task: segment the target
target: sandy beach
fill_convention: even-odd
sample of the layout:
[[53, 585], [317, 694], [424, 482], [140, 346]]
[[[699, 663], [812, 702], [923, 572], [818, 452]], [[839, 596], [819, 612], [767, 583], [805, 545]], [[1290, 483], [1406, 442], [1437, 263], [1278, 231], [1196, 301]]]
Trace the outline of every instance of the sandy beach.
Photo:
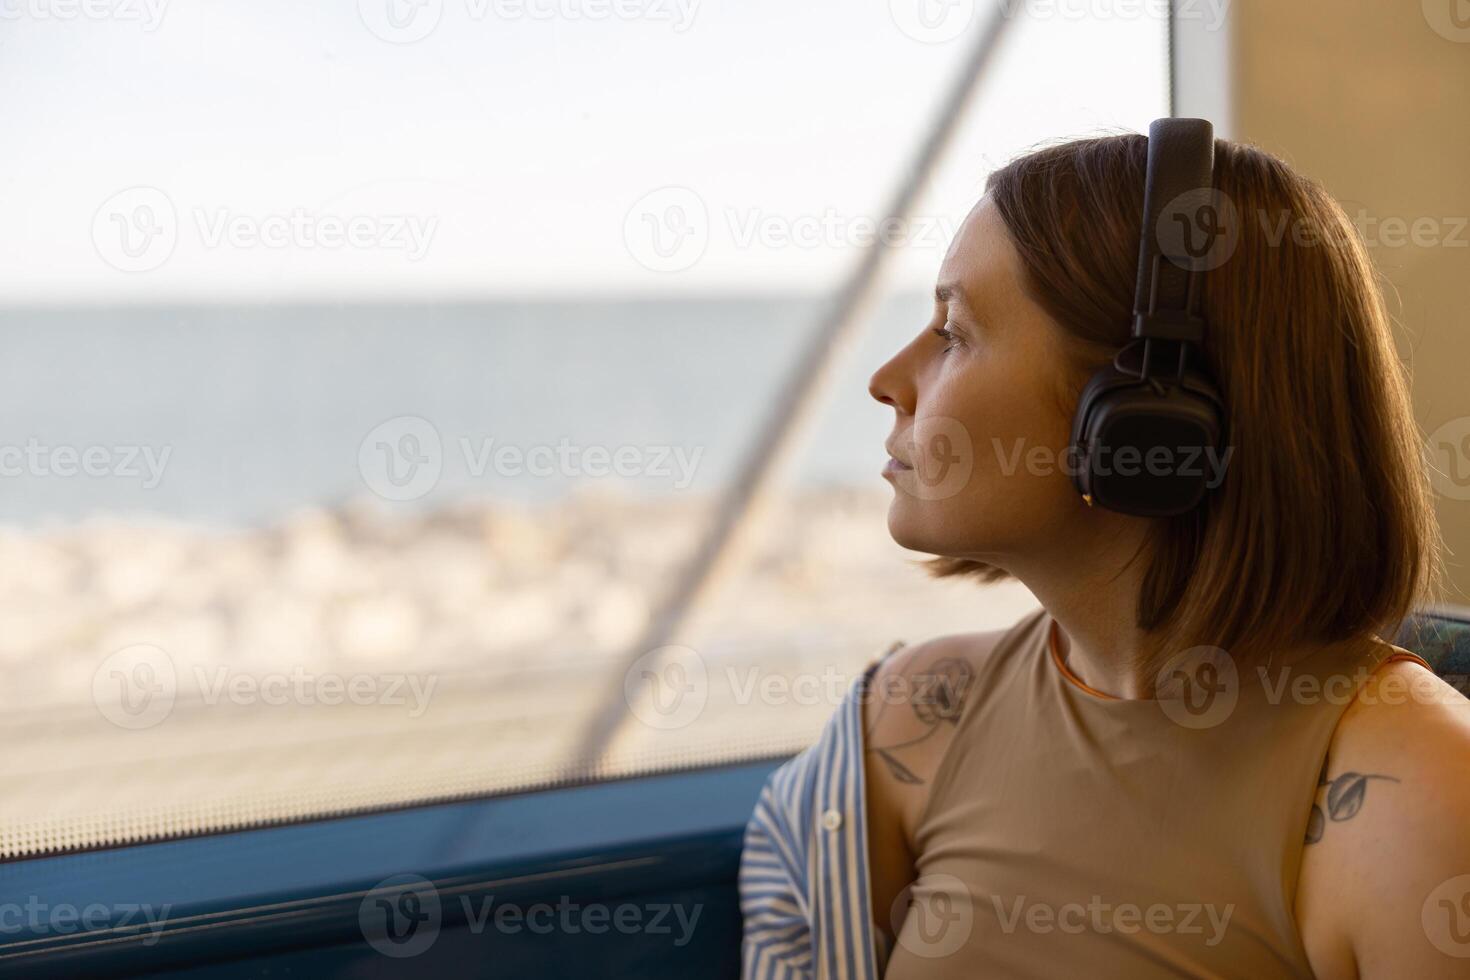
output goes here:
[[[278, 525], [245, 531], [96, 522], [49, 530], [0, 532], [0, 659], [9, 680], [0, 696], [0, 721], [12, 750], [0, 765], [11, 789], [0, 811], [0, 856], [87, 845], [143, 822], [157, 832], [182, 833], [791, 752], [810, 742], [856, 673], [895, 642], [1009, 624], [1035, 604], [1024, 588], [931, 581], [888, 536], [884, 522], [889, 490], [802, 490], [772, 504], [735, 573], [689, 623], [674, 657], [636, 675], [617, 657], [635, 642], [693, 550], [711, 512], [711, 498], [685, 495], [656, 499], [582, 495], [540, 508], [471, 501], [416, 514], [396, 514], [369, 503], [300, 512]], [[612, 698], [628, 720], [600, 760], [574, 757], [580, 725]], [[697, 707], [664, 712], [660, 684], [696, 675]], [[640, 676], [648, 680], [657, 711], [644, 704]]]

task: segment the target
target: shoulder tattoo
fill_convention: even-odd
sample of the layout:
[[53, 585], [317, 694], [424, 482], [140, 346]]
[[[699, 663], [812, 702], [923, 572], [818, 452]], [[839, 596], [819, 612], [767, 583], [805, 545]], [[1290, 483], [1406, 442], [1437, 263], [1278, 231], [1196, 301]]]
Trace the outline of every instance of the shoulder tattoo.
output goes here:
[[[926, 782], [912, 767], [912, 749], [929, 739], [947, 726], [958, 725], [973, 678], [973, 670], [967, 662], [958, 658], [942, 658], [928, 667], [894, 675], [880, 690], [869, 692], [869, 696], [880, 699], [868, 733], [868, 751], [879, 758], [897, 782], [921, 786]], [[890, 711], [910, 711], [918, 726], [905, 726], [907, 737], [886, 743], [876, 737], [885, 716]]]
[[1384, 774], [1374, 774], [1346, 771], [1332, 777], [1328, 777], [1328, 767], [1325, 762], [1319, 778], [1317, 800], [1312, 807], [1305, 839], [1308, 846], [1322, 839], [1329, 823], [1340, 823], [1353, 819], [1363, 808], [1370, 782], [1378, 780], [1394, 783], [1400, 782], [1397, 778]]

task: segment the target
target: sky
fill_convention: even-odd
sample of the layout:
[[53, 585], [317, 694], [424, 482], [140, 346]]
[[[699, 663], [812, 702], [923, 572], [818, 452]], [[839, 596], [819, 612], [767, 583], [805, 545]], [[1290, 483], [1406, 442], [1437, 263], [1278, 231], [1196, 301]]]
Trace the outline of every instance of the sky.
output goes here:
[[[968, 0], [299, 0], [0, 0], [0, 128], [8, 137], [0, 165], [0, 307], [312, 301], [829, 290], [851, 266], [991, 7]], [[891, 275], [899, 287], [925, 288], [988, 172], [1025, 147], [1057, 137], [1142, 128], [1167, 109], [1164, 27], [1155, 4], [1092, 0], [1005, 0], [1007, 32], [998, 60], [910, 225], [889, 232], [901, 247]]]

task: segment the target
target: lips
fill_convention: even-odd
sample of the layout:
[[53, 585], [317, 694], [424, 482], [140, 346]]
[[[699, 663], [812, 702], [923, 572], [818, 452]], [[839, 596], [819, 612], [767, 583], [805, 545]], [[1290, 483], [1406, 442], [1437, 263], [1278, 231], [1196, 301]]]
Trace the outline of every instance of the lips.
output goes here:
[[885, 472], [894, 472], [911, 470], [912, 466], [901, 458], [895, 446], [890, 442], [885, 444], [885, 449], [890, 457], [884, 468]]

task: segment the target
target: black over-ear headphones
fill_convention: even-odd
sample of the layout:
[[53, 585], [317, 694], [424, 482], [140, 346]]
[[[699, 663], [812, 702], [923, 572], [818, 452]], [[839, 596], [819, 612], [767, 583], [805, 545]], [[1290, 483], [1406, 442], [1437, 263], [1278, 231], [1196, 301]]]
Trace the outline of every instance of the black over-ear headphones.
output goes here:
[[1207, 324], [1199, 312], [1203, 269], [1218, 262], [1212, 252], [1220, 232], [1218, 211], [1213, 208], [1214, 137], [1212, 124], [1206, 120], [1172, 118], [1156, 120], [1150, 127], [1142, 234], [1132, 332], [1135, 339], [1087, 383], [1080, 397], [1072, 432], [1073, 480], [1088, 504], [1131, 515], [1155, 517], [1184, 514], [1199, 504], [1218, 476], [1218, 452], [1224, 440], [1224, 402], [1202, 363], [1191, 367], [1190, 356], [1198, 354]]

